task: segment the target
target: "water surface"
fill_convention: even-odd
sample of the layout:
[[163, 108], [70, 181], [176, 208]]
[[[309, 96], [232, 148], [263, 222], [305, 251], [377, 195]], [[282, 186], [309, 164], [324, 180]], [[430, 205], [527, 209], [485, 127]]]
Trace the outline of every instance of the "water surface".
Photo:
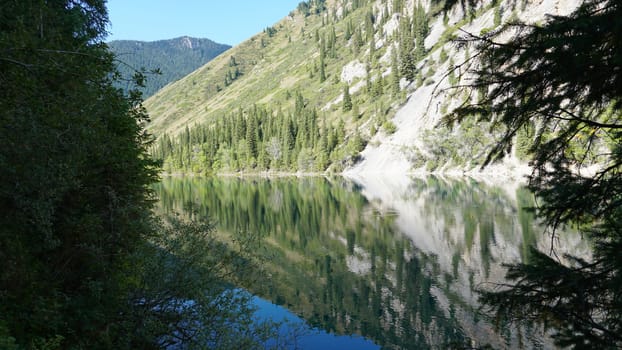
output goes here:
[[[530, 245], [548, 249], [550, 241], [527, 207], [534, 205], [533, 195], [518, 186], [495, 187], [472, 181], [452, 181], [432, 177], [423, 179], [359, 179], [355, 181], [342, 178], [232, 178], [165, 178], [156, 188], [163, 212], [174, 211], [213, 221], [219, 231], [226, 233], [244, 231], [262, 235], [263, 253], [268, 257], [267, 275], [262, 277], [262, 284], [250, 292], [260, 297], [256, 301], [262, 314], [304, 321], [312, 335], [299, 338], [298, 348], [392, 348], [419, 349], [490, 344], [496, 348], [517, 347], [519, 334], [507, 324], [496, 330], [487, 316], [479, 311], [476, 290], [503, 280], [504, 270], [500, 263], [526, 261]], [[575, 234], [565, 233], [556, 244], [575, 254], [587, 254], [587, 245]], [[549, 347], [550, 343], [537, 331], [531, 330], [522, 340], [527, 344]]]

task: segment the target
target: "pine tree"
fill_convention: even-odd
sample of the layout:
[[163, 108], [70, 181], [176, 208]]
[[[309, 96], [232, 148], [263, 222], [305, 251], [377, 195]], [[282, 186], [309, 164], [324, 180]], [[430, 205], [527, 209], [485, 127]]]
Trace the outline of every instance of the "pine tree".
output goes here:
[[393, 46], [391, 54], [391, 91], [393, 97], [399, 96], [400, 91], [400, 75], [397, 56], [395, 48]]
[[379, 97], [383, 95], [384, 91], [384, 79], [380, 73], [379, 73], [374, 83], [373, 90], [373, 96], [375, 97]]
[[257, 120], [255, 114], [251, 114], [248, 120], [247, 124], [246, 133], [246, 138], [245, 136], [246, 141], [248, 161], [252, 159], [257, 159], [258, 155], [258, 129]]
[[346, 85], [344, 85], [343, 94], [342, 110], [345, 112], [351, 111], [352, 107], [352, 102], [351, 97], [349, 91], [349, 87], [346, 83]]
[[[499, 291], [485, 291], [481, 298], [496, 314], [496, 319], [515, 321], [529, 325], [536, 322], [552, 330], [554, 339], [559, 346], [579, 348], [622, 348], [622, 261], [619, 256], [622, 248], [622, 178], [620, 174], [622, 131], [622, 35], [618, 24], [622, 14], [622, 3], [612, 0], [585, 1], [568, 16], [551, 17], [541, 26], [515, 24], [502, 30], [519, 34], [499, 45], [493, 39], [477, 42], [478, 55], [482, 58], [473, 87], [484, 88], [484, 98], [477, 103], [458, 108], [446, 121], [457, 122], [474, 115], [491, 122], [504, 130], [503, 137], [488, 156], [486, 162], [503, 157], [511, 148], [518, 132], [533, 125], [538, 126], [530, 147], [533, 171], [529, 178], [529, 187], [541, 201], [537, 214], [554, 230], [562, 225], [570, 224], [581, 229], [591, 240], [594, 255], [589, 261], [576, 257], [566, 256], [565, 262], [533, 249], [528, 263], [511, 265], [506, 276], [509, 282]], [[575, 170], [585, 167], [586, 158], [571, 150], [576, 149], [594, 149], [600, 160], [600, 167], [595, 176], [586, 176]], [[596, 147], [596, 139], [613, 146]], [[583, 137], [587, 129], [591, 137]]]
[[344, 34], [344, 39], [347, 43], [351, 38], [352, 36], [354, 31], [353, 28], [353, 24], [351, 18], [346, 24], [346, 26]]
[[411, 29], [410, 21], [407, 16], [403, 16], [400, 21], [399, 31], [400, 37], [399, 54], [400, 52], [400, 75], [410, 81], [414, 81], [416, 74], [416, 61], [414, 51], [414, 44]]
[[366, 13], [365, 18], [365, 25], [366, 41], [368, 42], [372, 42], [374, 38], [374, 29], [375, 17], [371, 9]]
[[324, 36], [320, 40], [320, 48], [319, 69], [319, 76], [320, 82], [324, 82], [326, 80], [325, 65], [325, 59], [326, 53]]

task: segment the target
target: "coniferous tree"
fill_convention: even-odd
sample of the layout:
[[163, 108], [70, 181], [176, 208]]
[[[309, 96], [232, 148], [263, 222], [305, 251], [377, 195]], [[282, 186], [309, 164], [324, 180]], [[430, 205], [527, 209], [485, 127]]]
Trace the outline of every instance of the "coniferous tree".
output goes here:
[[344, 85], [343, 94], [342, 109], [345, 113], [346, 112], [350, 111], [352, 108], [352, 102], [351, 97], [349, 91], [349, 87], [346, 83], [346, 85]]
[[384, 91], [384, 79], [382, 76], [382, 74], [378, 74], [378, 75], [373, 85], [373, 90], [372, 92], [374, 97], [379, 97], [383, 95]]
[[[529, 187], [543, 201], [537, 211], [553, 230], [567, 223], [580, 228], [592, 240], [593, 257], [588, 260], [569, 256], [562, 262], [534, 249], [527, 263], [510, 265], [507, 275], [508, 282], [501, 290], [484, 292], [481, 299], [495, 312], [498, 319], [529, 324], [535, 322], [551, 329], [558, 345], [579, 348], [622, 348], [622, 264], [620, 253], [622, 246], [622, 201], [621, 150], [622, 104], [622, 32], [617, 24], [622, 15], [622, 6], [619, 1], [607, 0], [584, 1], [571, 15], [552, 17], [541, 26], [515, 24], [502, 28], [517, 33], [512, 40], [497, 43], [493, 40], [475, 41], [482, 61], [475, 72], [478, 78], [473, 85], [479, 89], [485, 87], [483, 100], [457, 109], [447, 120], [452, 123], [474, 115], [503, 127], [504, 136], [488, 156], [487, 162], [503, 157], [511, 148], [517, 134], [524, 128], [537, 124], [537, 130], [529, 148], [533, 170], [529, 178]], [[601, 165], [595, 176], [586, 176], [574, 170], [586, 166], [586, 157], [571, 150], [576, 148], [594, 149]], [[599, 139], [610, 146], [597, 147]]]
[[344, 34], [344, 39], [347, 43], [350, 40], [354, 32], [352, 20], [349, 20], [346, 24], [346, 26]]
[[370, 42], [373, 41], [374, 37], [374, 28], [375, 18], [373, 13], [371, 9], [366, 13], [365, 18], [365, 27], [366, 41]]
[[410, 81], [414, 81], [416, 74], [416, 60], [414, 50], [414, 43], [412, 35], [410, 21], [407, 16], [403, 16], [400, 20], [399, 30], [400, 40], [399, 50], [400, 58], [400, 75]]
[[428, 21], [427, 15], [422, 5], [418, 1], [414, 7], [413, 14], [413, 31], [415, 38], [415, 61], [420, 61], [425, 55], [425, 51], [424, 40], [427, 35], [429, 30]]
[[326, 52], [325, 45], [326, 47], [325, 41], [323, 36], [320, 40], [320, 48], [319, 69], [319, 76], [320, 82], [324, 82], [326, 80], [325, 65], [325, 60]]
[[401, 80], [399, 69], [398, 60], [396, 51], [394, 46], [391, 53], [391, 92], [394, 97], [398, 96], [400, 92], [400, 78]]
[[246, 141], [248, 154], [248, 158], [257, 159], [258, 155], [258, 129], [257, 120], [254, 114], [251, 114], [248, 121], [246, 131]]
[[337, 58], [336, 36], [335, 28], [336, 27], [332, 26], [331, 27], [331, 28], [328, 41], [329, 45], [329, 56], [334, 59]]

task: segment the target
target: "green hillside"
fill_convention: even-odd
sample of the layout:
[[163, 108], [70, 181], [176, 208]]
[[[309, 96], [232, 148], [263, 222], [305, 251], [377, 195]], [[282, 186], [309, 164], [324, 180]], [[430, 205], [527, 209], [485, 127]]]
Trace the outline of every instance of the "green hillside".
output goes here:
[[[423, 41], [430, 31], [430, 22], [443, 18], [442, 5], [425, 8], [415, 1], [389, 0], [311, 0], [302, 3], [285, 18], [177, 82], [160, 91], [145, 103], [152, 120], [148, 129], [159, 138], [153, 152], [156, 158], [164, 159], [165, 171], [206, 173], [247, 171], [340, 171], [357, 161], [360, 152], [376, 133], [391, 134], [397, 129], [390, 119], [405, 101], [408, 92], [434, 83], [435, 69], [442, 64], [446, 67], [453, 62], [441, 48], [464, 21], [457, 24], [441, 23], [442, 32], [434, 46], [426, 48]], [[432, 52], [436, 53], [437, 61], [432, 58]], [[492, 11], [493, 4], [484, 9]]]
[[[231, 47], [228, 45], [220, 44], [207, 39], [181, 37], [173, 39], [150, 42], [127, 40], [110, 41], [108, 45], [121, 63], [118, 68], [122, 76], [126, 79], [130, 79], [135, 70], [143, 68], [150, 71], [158, 68], [162, 74], [149, 75], [143, 92], [145, 97], [149, 97], [170, 82], [178, 80], [211, 60]], [[131, 87], [126, 84], [123, 88]]]

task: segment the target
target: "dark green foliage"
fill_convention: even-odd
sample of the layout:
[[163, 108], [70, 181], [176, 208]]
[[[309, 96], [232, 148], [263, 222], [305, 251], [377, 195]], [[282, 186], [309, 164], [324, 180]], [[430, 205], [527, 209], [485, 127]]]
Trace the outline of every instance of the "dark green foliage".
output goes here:
[[377, 77], [373, 84], [372, 92], [372, 96], [375, 97], [379, 97], [383, 95], [384, 91], [384, 79], [380, 73]]
[[416, 59], [414, 49], [414, 40], [412, 34], [410, 21], [407, 16], [403, 16], [400, 20], [399, 28], [400, 42], [399, 40], [400, 75], [410, 81], [414, 81], [417, 72], [416, 67]]
[[344, 34], [344, 39], [347, 43], [349, 41], [352, 36], [354, 32], [354, 30], [352, 20], [349, 20], [346, 24], [346, 26]]
[[351, 97], [349, 91], [349, 86], [347, 85], [345, 85], [343, 91], [342, 111], [347, 112], [351, 110], [352, 108], [352, 102]]
[[374, 15], [372, 11], [370, 10], [366, 13], [365, 18], [365, 27], [366, 41], [371, 42], [373, 42], [375, 29], [374, 31], [374, 24], [376, 20]]
[[319, 70], [319, 74], [320, 82], [324, 82], [326, 80], [325, 65], [325, 60], [326, 52], [325, 45], [326, 47], [325, 41], [323, 36], [320, 40], [320, 49]]
[[268, 36], [268, 37], [272, 37], [277, 33], [277, 29], [275, 27], [271, 26], [272, 27], [266, 27], [264, 31]]
[[[102, 41], [107, 23], [105, 1], [4, 1], [0, 18], [0, 86], [11, 86], [0, 97], [0, 168], [0, 255], [0, 349], [162, 349], [180, 341], [223, 348], [258, 348], [270, 327], [254, 330], [249, 328], [251, 313], [247, 297], [234, 294], [226, 283], [235, 282], [228, 274], [245, 266], [256, 272], [256, 266], [250, 257], [251, 245], [228, 246], [212, 238], [210, 226], [183, 222], [174, 218], [162, 224], [155, 218], [152, 209], [153, 197], [150, 187], [157, 178], [158, 165], [146, 152], [151, 137], [142, 128], [148, 118], [141, 104], [141, 92], [130, 91], [129, 96], [113, 85], [115, 56]], [[180, 139], [187, 148], [202, 137], [187, 129]], [[164, 137], [160, 142], [163, 155], [175, 148], [172, 140]], [[180, 152], [173, 161], [182, 163], [190, 159], [191, 152]], [[144, 77], [138, 74], [136, 78], [138, 85]]]
[[302, 15], [306, 17], [312, 14], [320, 14], [326, 10], [326, 0], [310, 0], [304, 1], [299, 3], [297, 8]]
[[424, 39], [427, 36], [429, 31], [428, 16], [424, 8], [417, 2], [414, 9], [413, 14], [413, 31], [415, 39], [415, 60], [418, 61], [422, 59], [425, 55]]
[[19, 1], [3, 3], [0, 33], [0, 85], [7, 87], [0, 98], [0, 137], [3, 141], [0, 153], [0, 225], [0, 259], [3, 265], [0, 274], [0, 325], [6, 325], [8, 333], [19, 344], [27, 346], [60, 343], [62, 348], [97, 348], [119, 341], [127, 330], [119, 316], [126, 301], [126, 278], [119, 270], [150, 231], [150, 199], [146, 186], [156, 179], [155, 166], [145, 153], [146, 137], [141, 128], [146, 116], [140, 104], [139, 94], [124, 97], [122, 92], [112, 87], [109, 76], [114, 67], [113, 56], [101, 42], [107, 20], [104, 1], [63, 1], [59, 2]]
[[[565, 223], [579, 225], [594, 242], [594, 257], [588, 262], [570, 256], [565, 263], [535, 252], [529, 264], [513, 266], [507, 276], [514, 282], [503, 291], [484, 294], [484, 299], [500, 317], [521, 321], [534, 321], [555, 330], [555, 338], [559, 345], [580, 348], [609, 348], [622, 346], [622, 291], [620, 249], [622, 230], [618, 223], [622, 220], [622, 177], [620, 173], [622, 162], [622, 122], [622, 31], [618, 21], [622, 16], [622, 5], [617, 0], [586, 1], [568, 17], [553, 17], [541, 27], [515, 24], [503, 29], [519, 29], [516, 37], [507, 43], [497, 44], [492, 40], [478, 41], [478, 55], [483, 58], [473, 87], [485, 93], [478, 103], [458, 108], [450, 120], [459, 122], [471, 114], [490, 120], [505, 132], [503, 137], [488, 156], [487, 163], [501, 157], [509, 151], [518, 133], [534, 124], [535, 136], [529, 146], [534, 170], [529, 179], [529, 186], [542, 200], [538, 212], [554, 230]], [[587, 155], [592, 153], [601, 165], [595, 176], [586, 177], [573, 169], [588, 165]], [[521, 147], [526, 148], [524, 137]]]
[[285, 113], [281, 110], [273, 111], [257, 106], [218, 118], [215, 122], [185, 129], [175, 140], [166, 134], [159, 139], [152, 151], [154, 157], [164, 161], [164, 169], [170, 171], [188, 171], [198, 173], [229, 172], [233, 171], [282, 170], [324, 171], [332, 160], [339, 160], [340, 154], [335, 152], [338, 142], [330, 140], [330, 132], [324, 119], [320, 121], [316, 110], [307, 107], [305, 99], [300, 93], [296, 93], [294, 110], [290, 113]]
[[114, 84], [128, 91], [136, 87], [131, 79], [135, 70], [144, 69], [148, 71], [159, 70], [160, 74], [148, 74], [144, 88], [140, 88], [145, 97], [149, 97], [167, 84], [183, 77], [200, 67], [223, 52], [230, 48], [230, 46], [216, 43], [208, 39], [201, 39], [184, 37], [174, 39], [146, 42], [126, 40], [113, 41], [108, 44], [120, 63], [116, 66], [124, 80]]

